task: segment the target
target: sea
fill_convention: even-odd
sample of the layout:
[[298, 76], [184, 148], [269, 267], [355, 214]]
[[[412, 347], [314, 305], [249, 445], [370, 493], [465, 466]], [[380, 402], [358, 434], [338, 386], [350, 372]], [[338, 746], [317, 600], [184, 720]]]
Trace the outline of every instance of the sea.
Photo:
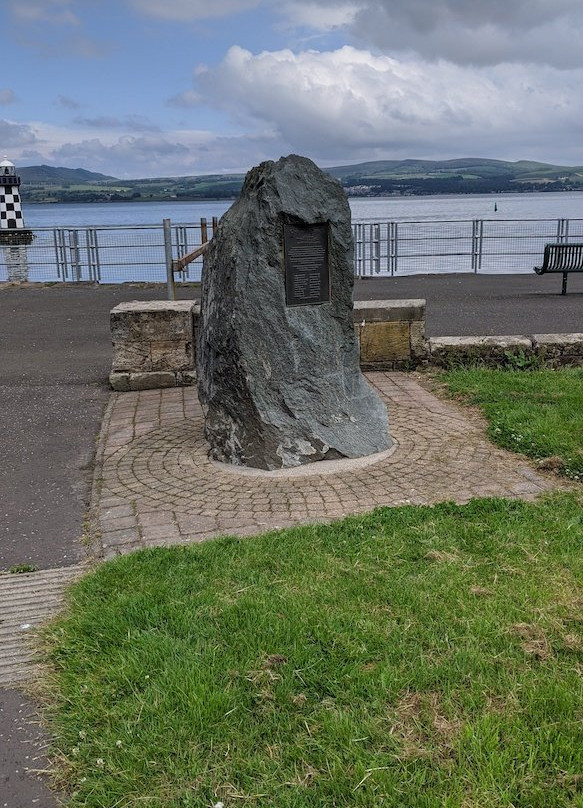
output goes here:
[[[359, 275], [392, 275], [462, 272], [508, 273], [531, 273], [547, 242], [566, 239], [583, 242], [583, 192], [538, 193], [355, 198], [349, 199], [355, 231], [355, 272]], [[103, 283], [134, 281], [163, 281], [166, 273], [162, 220], [169, 219], [172, 225], [174, 256], [185, 255], [199, 243], [200, 231], [197, 226], [203, 217], [210, 224], [214, 216], [220, 218], [232, 201], [197, 201], [25, 204], [23, 210], [25, 226], [34, 230], [34, 242], [24, 251], [0, 250], [0, 280], [26, 278], [31, 281], [98, 280]], [[202, 259], [191, 263], [181, 279], [199, 281], [202, 269]]]
[[[577, 192], [551, 192], [512, 194], [454, 195], [364, 198], [349, 198], [353, 223], [369, 222], [406, 221], [414, 222], [435, 221], [534, 219], [583, 219], [583, 191]], [[25, 223], [29, 228], [52, 227], [66, 227], [144, 225], [160, 224], [167, 217], [174, 224], [198, 223], [203, 218], [221, 217], [233, 201], [190, 201], [32, 204], [24, 206]]]

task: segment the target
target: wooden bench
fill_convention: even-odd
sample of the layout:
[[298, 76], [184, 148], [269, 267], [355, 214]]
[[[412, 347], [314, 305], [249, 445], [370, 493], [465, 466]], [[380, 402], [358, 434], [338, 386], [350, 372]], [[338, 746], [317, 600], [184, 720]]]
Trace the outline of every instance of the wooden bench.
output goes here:
[[547, 273], [563, 273], [562, 291], [561, 294], [565, 296], [567, 288], [567, 276], [569, 272], [583, 272], [583, 244], [579, 243], [576, 244], [550, 243], [545, 245], [543, 263], [542, 267], [534, 267], [534, 271], [540, 275]]

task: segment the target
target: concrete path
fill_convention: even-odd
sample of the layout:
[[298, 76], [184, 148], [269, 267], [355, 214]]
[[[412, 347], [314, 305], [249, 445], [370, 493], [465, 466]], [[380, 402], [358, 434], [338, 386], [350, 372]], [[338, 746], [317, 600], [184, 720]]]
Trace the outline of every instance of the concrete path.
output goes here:
[[0, 686], [12, 686], [20, 682], [27, 682], [36, 675], [36, 655], [34, 643], [34, 631], [62, 607], [65, 587], [82, 574], [86, 567], [82, 565], [22, 574], [0, 574], [0, 643], [2, 650], [0, 657]]

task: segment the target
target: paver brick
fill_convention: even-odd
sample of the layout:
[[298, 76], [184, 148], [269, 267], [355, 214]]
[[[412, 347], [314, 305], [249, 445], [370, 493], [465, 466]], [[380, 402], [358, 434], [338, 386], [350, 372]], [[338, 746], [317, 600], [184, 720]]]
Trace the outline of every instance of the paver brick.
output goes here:
[[208, 448], [203, 433], [203, 416], [193, 388], [183, 387], [114, 394], [109, 428], [104, 422], [104, 460], [99, 508], [102, 524], [103, 556], [128, 552], [141, 546], [199, 541], [229, 532], [241, 536], [298, 524], [324, 522], [377, 507], [451, 500], [464, 503], [475, 496], [531, 497], [560, 484], [550, 477], [545, 478], [521, 459], [490, 444], [481, 429], [453, 404], [441, 401], [420, 386], [412, 375], [377, 372], [366, 375], [388, 403], [390, 428], [397, 446], [387, 458], [341, 472], [282, 476], [239, 474], [236, 469], [225, 470], [208, 459]]

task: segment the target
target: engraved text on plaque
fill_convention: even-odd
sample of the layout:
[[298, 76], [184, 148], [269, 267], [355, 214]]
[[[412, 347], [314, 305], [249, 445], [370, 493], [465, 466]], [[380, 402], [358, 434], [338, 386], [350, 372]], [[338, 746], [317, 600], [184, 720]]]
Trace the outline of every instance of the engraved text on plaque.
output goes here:
[[287, 306], [319, 304], [330, 301], [330, 289], [328, 251], [328, 223], [301, 225], [284, 223], [284, 239], [286, 302]]

